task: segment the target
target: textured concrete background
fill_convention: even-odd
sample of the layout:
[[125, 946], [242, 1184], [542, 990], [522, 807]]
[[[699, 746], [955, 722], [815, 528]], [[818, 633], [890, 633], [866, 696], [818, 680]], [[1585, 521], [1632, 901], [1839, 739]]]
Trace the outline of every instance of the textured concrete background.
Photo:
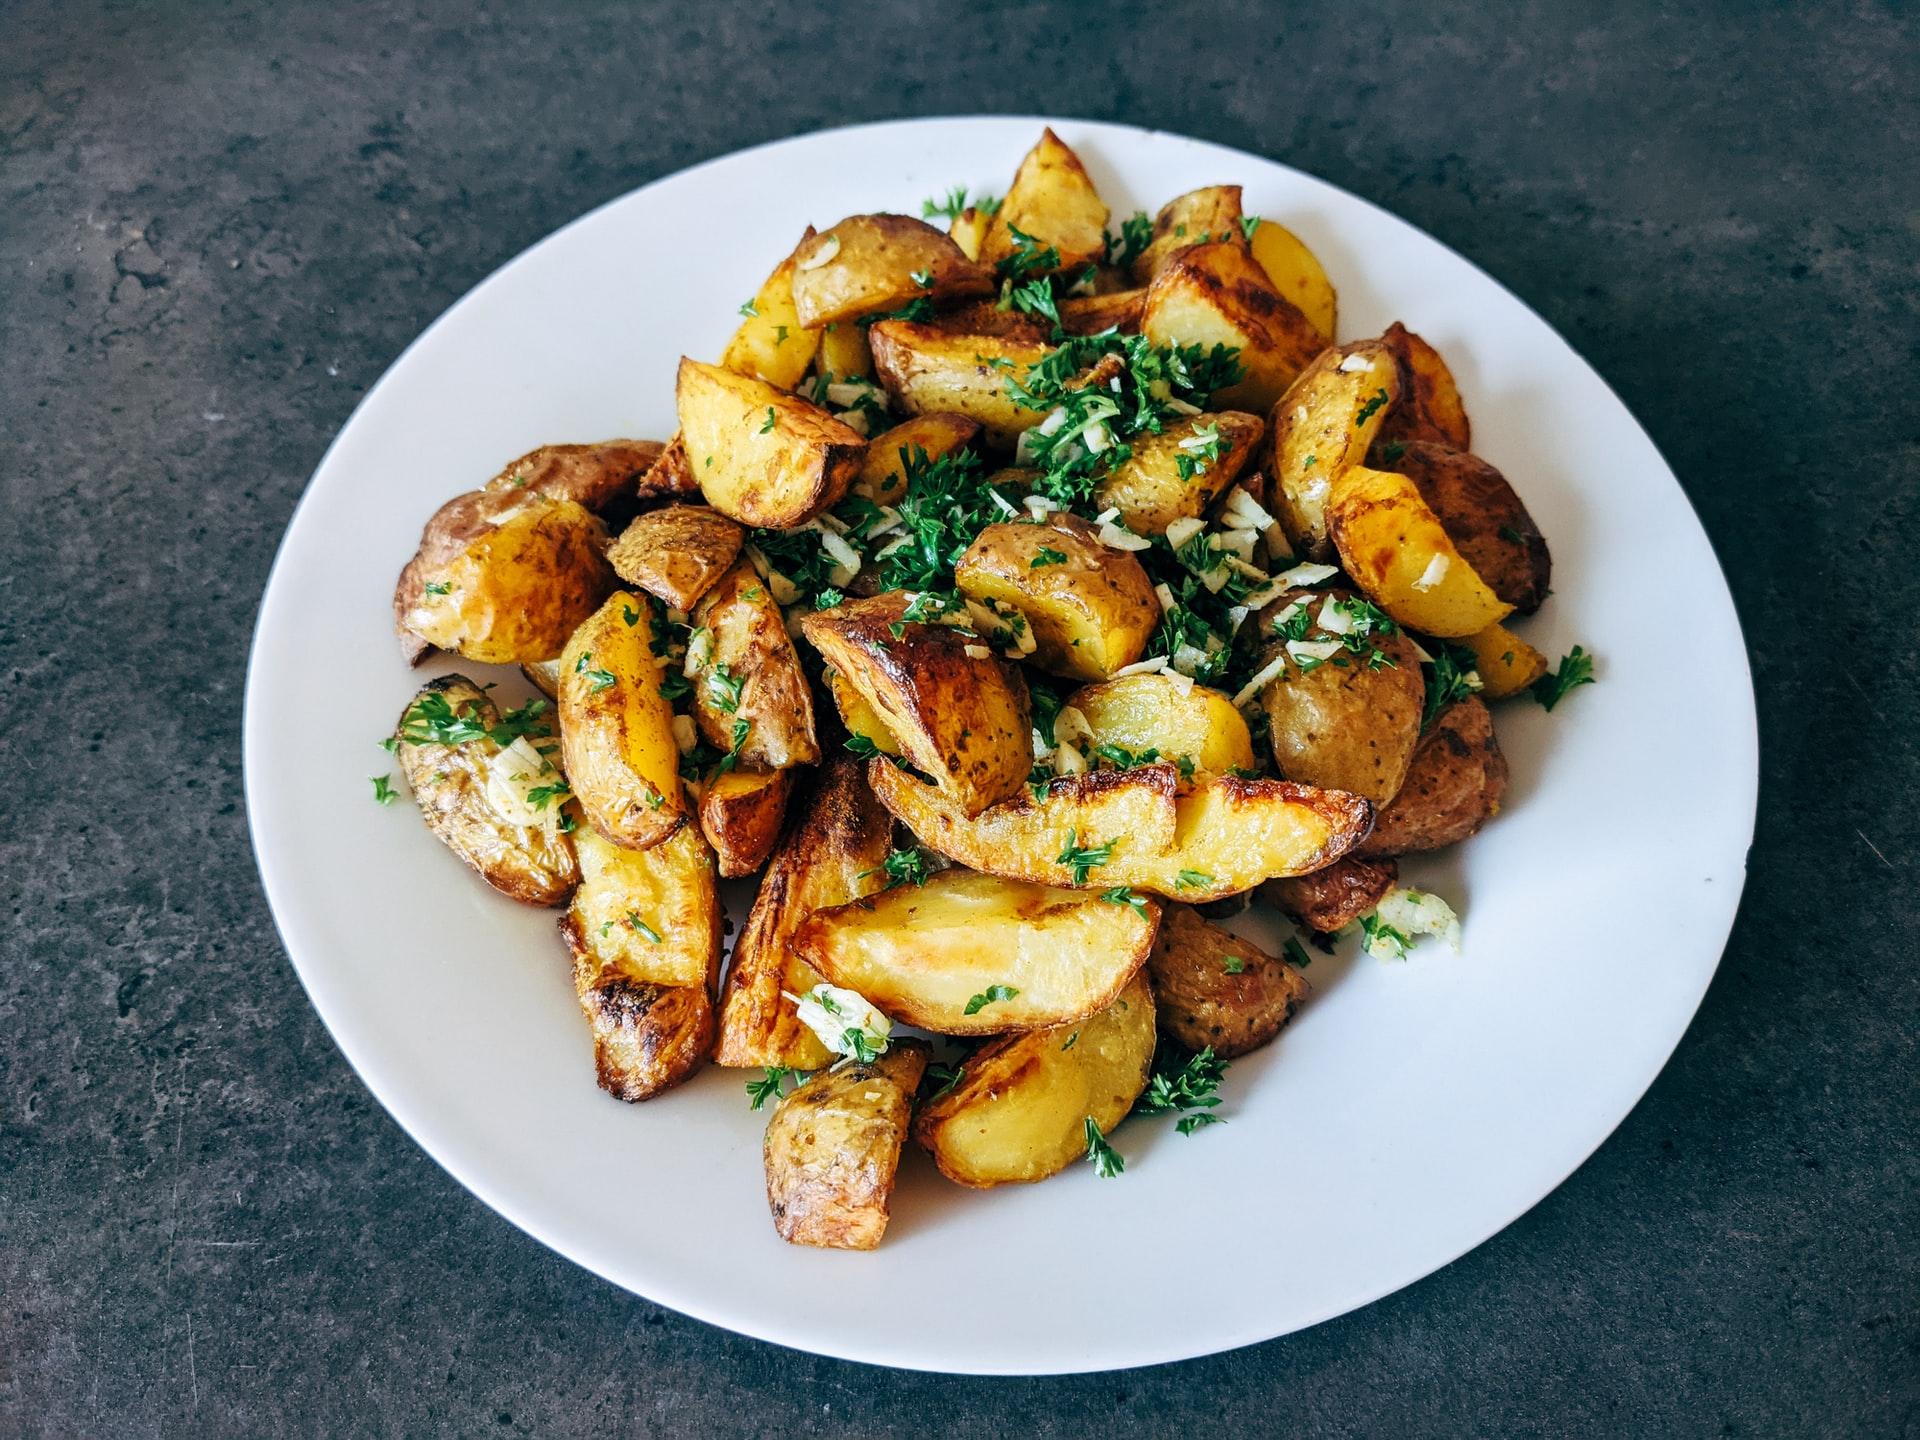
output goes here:
[[[1920, 1435], [1920, 1202], [1914, 1153], [1920, 938], [1915, 767], [1920, 423], [1911, 398], [1920, 305], [1920, 49], [1905, 5], [1711, 6], [1336, 6], [873, 3], [817, 19], [801, 5], [81, 5], [6, 1], [0, 22], [0, 774], [0, 1434], [1175, 1434]], [[830, 124], [895, 115], [1040, 109], [1170, 128], [1276, 156], [1386, 205], [1469, 255], [1539, 309], [1614, 383], [1674, 463], [1725, 562], [1752, 647], [1764, 743], [1762, 806], [1744, 914], [1701, 1015], [1647, 1099], [1586, 1167], [1509, 1231], [1423, 1284], [1305, 1334], [1197, 1363], [1071, 1380], [969, 1381], [888, 1373], [793, 1354], [708, 1329], [608, 1287], [540, 1248], [469, 1198], [385, 1118], [338, 1056], [286, 965], [256, 883], [240, 793], [240, 699], [251, 621], [279, 535], [314, 463], [359, 396], [415, 333], [477, 280], [553, 227], [639, 183], [736, 147]], [[1203, 1214], [1150, 1239], [1192, 1249], [1196, 1275], [1231, 1283], [1231, 1232]]]

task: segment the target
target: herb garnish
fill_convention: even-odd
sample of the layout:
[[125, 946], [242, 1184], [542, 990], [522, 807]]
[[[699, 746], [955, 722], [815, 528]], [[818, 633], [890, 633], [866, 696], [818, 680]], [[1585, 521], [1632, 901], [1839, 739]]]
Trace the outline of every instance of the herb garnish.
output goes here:
[[390, 805], [398, 796], [398, 792], [390, 785], [390, 775], [383, 775], [375, 777], [368, 777], [373, 787], [375, 800], [383, 806]]
[[1557, 669], [1542, 676], [1529, 687], [1529, 692], [1538, 703], [1549, 712], [1572, 690], [1578, 686], [1595, 683], [1593, 660], [1578, 644], [1561, 660]]
[[1097, 1175], [1102, 1178], [1115, 1178], [1124, 1171], [1124, 1159], [1110, 1146], [1093, 1117], [1087, 1116], [1084, 1122], [1086, 1142], [1086, 1158], [1093, 1163]]
[[1069, 843], [1056, 858], [1056, 863], [1070, 867], [1072, 874], [1072, 884], [1076, 886], [1086, 886], [1091, 869], [1110, 863], [1117, 841], [1109, 841], [1099, 846], [1080, 846], [1076, 829], [1070, 831]]
[[801, 1073], [789, 1067], [771, 1066], [765, 1068], [763, 1079], [746, 1081], [746, 1089], [750, 1102], [750, 1109], [759, 1111], [768, 1100], [778, 1100], [784, 1093], [784, 1083], [789, 1077]]
[[1012, 1000], [1020, 993], [1017, 988], [997, 983], [989, 986], [985, 992], [973, 995], [966, 1003], [962, 1014], [969, 1016], [976, 1014], [990, 1004]]

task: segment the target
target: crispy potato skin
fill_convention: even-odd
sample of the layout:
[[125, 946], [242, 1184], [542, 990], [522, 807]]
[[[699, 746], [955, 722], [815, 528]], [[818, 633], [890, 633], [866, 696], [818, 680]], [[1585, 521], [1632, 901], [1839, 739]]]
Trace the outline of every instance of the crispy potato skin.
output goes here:
[[[740, 560], [701, 600], [692, 615], [694, 624], [714, 632], [713, 660], [692, 693], [694, 719], [708, 742], [724, 752], [732, 750], [734, 722], [746, 720], [750, 726], [738, 753], [742, 763], [771, 771], [820, 761], [809, 685], [777, 604], [750, 564]], [[734, 678], [745, 677], [735, 710], [722, 705], [723, 691], [712, 682], [723, 664]]]
[[1059, 253], [1062, 271], [1072, 270], [1102, 258], [1106, 249], [1106, 225], [1110, 213], [1077, 155], [1048, 128], [1021, 164], [997, 213], [992, 218], [980, 248], [980, 259], [990, 267], [1016, 252], [1013, 227], [1032, 237], [1041, 247], [1052, 246]]
[[857, 1064], [837, 1072], [824, 1070], [781, 1098], [769, 1123], [763, 1149], [768, 1201], [777, 1233], [790, 1243], [840, 1249], [871, 1250], [881, 1242], [889, 1217], [889, 1203], [902, 1147], [909, 1133], [913, 1098], [927, 1066], [928, 1049], [917, 1040], [898, 1041], [874, 1064]]
[[1325, 509], [1328, 529], [1343, 568], [1372, 601], [1401, 624], [1426, 635], [1452, 639], [1474, 634], [1504, 620], [1514, 607], [1495, 594], [1460, 553], [1414, 482], [1407, 477], [1354, 465], [1337, 478]]
[[[1085, 520], [1060, 511], [1043, 524], [1004, 523], [985, 526], [963, 554], [954, 571], [958, 588], [972, 600], [1003, 602], [1026, 618], [1036, 643], [1035, 661], [1054, 673], [1085, 680], [1099, 680], [1140, 658], [1160, 618], [1160, 606], [1145, 571], [1132, 553], [1106, 548]], [[1065, 560], [1042, 559], [1043, 549]]]
[[804, 994], [822, 979], [792, 948], [793, 934], [814, 911], [859, 900], [885, 888], [886, 876], [878, 870], [892, 846], [895, 822], [868, 786], [861, 762], [841, 754], [830, 759], [802, 801], [794, 823], [770, 864], [734, 950], [726, 982], [717, 1059], [725, 1067], [780, 1066], [811, 1071], [832, 1063], [835, 1057], [798, 1019], [794, 1008], [780, 993]]
[[1222, 344], [1238, 348], [1244, 379], [1212, 397], [1216, 406], [1265, 414], [1325, 346], [1313, 324], [1279, 293], [1243, 244], [1217, 241], [1179, 250], [1148, 286], [1140, 332], [1155, 344]]
[[1268, 881], [1258, 888], [1259, 897], [1298, 922], [1319, 933], [1338, 932], [1375, 907], [1397, 881], [1397, 866], [1392, 859], [1370, 860], [1351, 854], [1325, 868], [1305, 875]]
[[1146, 293], [1144, 287], [1092, 295], [1067, 297], [1057, 303], [1062, 327], [1069, 335], [1092, 335], [1111, 328], [1125, 334], [1139, 333]]
[[[1399, 397], [1391, 407], [1376, 438], [1375, 452], [1392, 443], [1434, 442], [1461, 453], [1470, 450], [1471, 428], [1455, 380], [1441, 355], [1420, 336], [1396, 321], [1381, 338], [1394, 354], [1400, 375]], [[1369, 461], [1376, 468], [1390, 468], [1388, 464]]]
[[[1225, 493], [1249, 463], [1265, 433], [1266, 425], [1257, 415], [1227, 410], [1216, 413], [1188, 417], [1166, 427], [1162, 433], [1142, 435], [1131, 442], [1133, 455], [1114, 469], [1095, 490], [1095, 502], [1100, 508], [1119, 507], [1123, 523], [1136, 534], [1161, 535], [1175, 520], [1202, 515], [1215, 498]], [[1180, 476], [1178, 460], [1185, 453], [1179, 447], [1199, 430], [1215, 428], [1224, 443], [1221, 454], [1189, 480]]]
[[715, 853], [721, 878], [737, 878], [751, 874], [764, 865], [778, 840], [793, 780], [794, 770], [761, 771], [737, 769], [715, 775], [706, 785], [698, 810], [700, 827]]
[[405, 720], [414, 705], [429, 694], [442, 694], [457, 715], [471, 716], [490, 729], [500, 721], [496, 705], [471, 680], [456, 674], [430, 681], [409, 703], [396, 730], [397, 758], [428, 829], [498, 891], [525, 904], [551, 906], [563, 903], [581, 879], [572, 838], [554, 825], [520, 825], [496, 812], [487, 795], [487, 768], [500, 755], [500, 747], [487, 737], [459, 745], [413, 744], [404, 737]]
[[[1305, 1000], [1310, 988], [1302, 975], [1256, 945], [1206, 920], [1189, 906], [1168, 905], [1148, 965], [1160, 1031], [1194, 1052], [1210, 1046], [1217, 1055], [1231, 1059], [1269, 1044]], [[1240, 968], [1230, 973], [1228, 960], [1236, 961]]]
[[400, 574], [393, 600], [396, 632], [408, 663], [416, 665], [433, 646], [483, 663], [514, 664], [540, 660], [558, 653], [575, 626], [592, 613], [612, 586], [613, 578], [604, 556], [606, 534], [599, 520], [577, 502], [516, 489], [468, 492], [444, 504], [426, 524], [418, 550]]
[[687, 819], [684, 787], [678, 772], [679, 754], [672, 732], [672, 707], [659, 688], [664, 671], [649, 649], [657, 602], [642, 594], [618, 591], [574, 632], [562, 654], [557, 699], [564, 768], [585, 817], [597, 832], [615, 844], [642, 850], [668, 839]]
[[682, 611], [691, 611], [701, 596], [735, 563], [744, 540], [744, 530], [736, 523], [708, 506], [671, 504], [637, 517], [610, 546], [607, 558], [620, 578]]
[[907, 458], [922, 450], [931, 461], [972, 444], [981, 428], [977, 422], [957, 414], [934, 413], [912, 417], [878, 436], [871, 442], [853, 486], [857, 493], [864, 490], [878, 504], [896, 504], [907, 492]]
[[1494, 624], [1485, 630], [1463, 638], [1458, 643], [1474, 651], [1477, 669], [1484, 687], [1479, 693], [1484, 700], [1502, 699], [1521, 692], [1547, 672], [1547, 657], [1504, 626]]
[[1021, 789], [1032, 764], [1030, 699], [1018, 666], [993, 655], [978, 660], [964, 653], [970, 642], [950, 627], [918, 622], [903, 625], [899, 636], [892, 632], [909, 603], [902, 592], [892, 592], [803, 617], [802, 633], [878, 714], [914, 765], [931, 777], [965, 814], [974, 815]]
[[1391, 468], [1412, 481], [1460, 554], [1500, 600], [1524, 615], [1538, 610], [1550, 588], [1551, 560], [1547, 542], [1519, 497], [1497, 469], [1481, 459], [1426, 442], [1409, 443]]
[[1255, 768], [1255, 754], [1247, 723], [1225, 693], [1197, 684], [1184, 691], [1164, 674], [1134, 674], [1081, 688], [1066, 702], [1080, 711], [1093, 735], [1087, 746], [1115, 745], [1137, 754], [1152, 747], [1168, 760], [1189, 759], [1199, 777]]
[[1374, 832], [1359, 852], [1368, 859], [1439, 849], [1470, 837], [1498, 812], [1508, 781], [1508, 766], [1495, 738], [1490, 711], [1477, 696], [1468, 696], [1444, 709], [1421, 741], [1404, 785], [1392, 801], [1382, 809]]
[[552, 499], [571, 501], [596, 514], [636, 498], [642, 477], [656, 465], [667, 447], [660, 441], [617, 439], [591, 444], [568, 444], [541, 446], [510, 463], [484, 488], [493, 493], [539, 492]]
[[599, 979], [595, 960], [581, 946], [579, 932], [568, 915], [560, 924], [573, 958], [576, 988], [593, 1039], [597, 1082], [604, 1091], [626, 1102], [645, 1101], [688, 1079], [704, 1065], [711, 1054], [714, 1032], [714, 1008], [707, 985], [663, 987], [617, 975]]
[[796, 250], [783, 259], [758, 290], [747, 314], [719, 359], [723, 369], [760, 379], [782, 389], [793, 390], [807, 373], [822, 342], [820, 330], [806, 327], [797, 316], [794, 281], [796, 258], [807, 249], [815, 233], [809, 225]]
[[[647, 850], [633, 850], [610, 843], [589, 828], [577, 835], [582, 880], [563, 923], [578, 964], [592, 963], [595, 984], [613, 975], [660, 986], [707, 986], [717, 973], [721, 955], [722, 919], [716, 884], [714, 855], [697, 827], [684, 826], [663, 842]], [[650, 939], [640, 926], [648, 926], [659, 939]]]
[[1154, 1003], [1145, 975], [1138, 973], [1114, 1003], [1088, 1019], [991, 1041], [967, 1058], [960, 1082], [946, 1094], [922, 1104], [915, 1121], [914, 1135], [948, 1179], [976, 1188], [1040, 1181], [1060, 1172], [1086, 1153], [1085, 1121], [1090, 1118], [1108, 1135], [1124, 1119], [1148, 1083], [1157, 1036]]
[[785, 529], [801, 525], [839, 501], [859, 467], [867, 447], [864, 437], [817, 406], [761, 381], [682, 357], [675, 385], [682, 440], [694, 474], [712, 507], [744, 525]]
[[1389, 349], [1380, 341], [1367, 339], [1323, 352], [1301, 375], [1271, 411], [1270, 469], [1278, 490], [1277, 515], [1298, 553], [1323, 561], [1333, 553], [1324, 515], [1327, 501], [1336, 478], [1363, 459], [1399, 389], [1399, 372]]
[[[810, 328], [849, 322], [877, 313], [898, 309], [923, 296], [940, 304], [993, 293], [998, 285], [990, 269], [968, 258], [954, 240], [926, 222], [901, 215], [873, 214], [847, 217], [819, 236], [805, 240], [796, 251], [791, 291], [800, 323]], [[924, 285], [914, 278], [916, 273], [927, 278]]]
[[984, 440], [1002, 450], [1013, 450], [1020, 433], [1043, 420], [1043, 414], [1015, 404], [1006, 393], [1004, 374], [987, 362], [1002, 358], [1015, 366], [1011, 374], [1024, 379], [1027, 370], [1053, 348], [1041, 341], [1012, 337], [949, 334], [937, 326], [885, 319], [872, 325], [868, 332], [877, 378], [900, 408], [912, 414], [952, 413], [970, 418], [981, 426]]
[[[854, 990], [894, 1019], [942, 1035], [982, 1035], [1023, 1031], [1082, 1018], [1110, 1004], [1147, 957], [1159, 919], [1159, 906], [1143, 899], [1141, 907], [1104, 901], [1093, 893], [1020, 883], [951, 868], [919, 884], [899, 884], [865, 900], [817, 912], [802, 925], [793, 943], [803, 957], [832, 983]], [[998, 983], [1017, 993], [967, 1013], [968, 1005]]]
[[684, 499], [698, 500], [702, 491], [687, 456], [684, 439], [676, 432], [655, 463], [640, 479], [637, 499], [643, 500]]
[[1246, 239], [1240, 223], [1242, 215], [1242, 187], [1235, 185], [1203, 187], [1172, 199], [1156, 214], [1148, 247], [1132, 262], [1132, 279], [1141, 286], [1148, 285], [1167, 265], [1175, 253], [1193, 245], [1214, 242], [1245, 245]]
[[1281, 295], [1305, 315], [1326, 345], [1334, 342], [1337, 300], [1335, 289], [1314, 253], [1289, 230], [1272, 221], [1261, 219], [1250, 240], [1250, 251]]

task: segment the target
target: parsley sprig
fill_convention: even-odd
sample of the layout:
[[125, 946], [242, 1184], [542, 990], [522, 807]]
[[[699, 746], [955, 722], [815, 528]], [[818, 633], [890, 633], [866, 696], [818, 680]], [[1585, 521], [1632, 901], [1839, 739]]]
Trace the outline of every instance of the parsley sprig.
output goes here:
[[1184, 1116], [1175, 1127], [1182, 1134], [1189, 1134], [1206, 1125], [1222, 1121], [1212, 1110], [1222, 1102], [1217, 1090], [1227, 1068], [1227, 1061], [1217, 1056], [1210, 1046], [1192, 1055], [1165, 1043], [1156, 1051], [1153, 1074], [1131, 1113], [1147, 1117], [1179, 1112]]
[[1593, 660], [1578, 644], [1559, 663], [1557, 669], [1541, 676], [1529, 688], [1529, 693], [1545, 710], [1550, 711], [1576, 687], [1595, 683]]
[[1096, 1174], [1101, 1178], [1114, 1178], [1123, 1173], [1125, 1166], [1123, 1157], [1109, 1144], [1094, 1118], [1088, 1115], [1084, 1121], [1086, 1144], [1086, 1157], [1094, 1166]]
[[1111, 860], [1117, 841], [1110, 841], [1098, 846], [1083, 846], [1078, 842], [1077, 829], [1070, 830], [1069, 843], [1056, 858], [1056, 863], [1070, 867], [1072, 874], [1072, 884], [1076, 886], [1086, 886], [1091, 869], [1107, 865]]
[[431, 691], [420, 696], [403, 716], [400, 738], [413, 745], [463, 745], [486, 737], [503, 748], [520, 737], [543, 738], [552, 735], [552, 728], [538, 718], [551, 707], [545, 699], [535, 698], [509, 711], [490, 727], [480, 723], [478, 703], [470, 702], [458, 713], [442, 691]]

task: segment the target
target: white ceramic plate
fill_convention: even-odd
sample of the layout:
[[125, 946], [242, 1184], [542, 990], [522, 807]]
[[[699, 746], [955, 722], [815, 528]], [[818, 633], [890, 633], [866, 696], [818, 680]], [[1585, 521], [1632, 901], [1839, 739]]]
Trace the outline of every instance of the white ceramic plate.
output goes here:
[[[1242, 183], [1248, 211], [1280, 219], [1314, 248], [1339, 289], [1341, 338], [1373, 334], [1400, 317], [1435, 343], [1459, 377], [1479, 450], [1516, 483], [1554, 547], [1556, 594], [1524, 631], [1552, 656], [1578, 641], [1599, 656], [1600, 678], [1550, 715], [1523, 701], [1498, 713], [1513, 776], [1505, 814], [1461, 850], [1405, 869], [1463, 911], [1464, 954], [1425, 945], [1410, 963], [1315, 959], [1316, 997], [1274, 1047], [1235, 1064], [1225, 1086], [1227, 1123], [1182, 1138], [1163, 1120], [1120, 1129], [1126, 1175], [1102, 1181], [1083, 1165], [1046, 1184], [976, 1194], [945, 1183], [917, 1153], [904, 1164], [885, 1245], [869, 1255], [800, 1250], [776, 1239], [766, 1211], [759, 1146], [765, 1117], [747, 1110], [740, 1072], [713, 1069], [659, 1101], [628, 1107], [599, 1092], [553, 916], [497, 897], [426, 833], [408, 804], [374, 805], [367, 777], [395, 768], [375, 745], [424, 676], [403, 667], [390, 631], [390, 586], [434, 508], [541, 442], [671, 434], [676, 358], [717, 355], [747, 298], [804, 225], [880, 209], [908, 211], [957, 183], [1000, 194], [1041, 120], [974, 118], [891, 123], [806, 136], [720, 159], [647, 186], [571, 224], [500, 270], [442, 316], [369, 393], [324, 458], [287, 532], [261, 610], [248, 679], [245, 762], [249, 812], [266, 892], [299, 975], [345, 1055], [395, 1118], [466, 1187], [534, 1237], [615, 1283], [719, 1326], [810, 1351], [895, 1366], [980, 1373], [1068, 1372], [1166, 1362], [1260, 1341], [1342, 1313], [1417, 1280], [1492, 1235], [1555, 1188], [1619, 1123], [1668, 1058], [1715, 970], [1741, 890], [1756, 798], [1756, 727], [1745, 650], [1721, 572], [1688, 502], [1652, 443], [1598, 376], [1529, 308], [1446, 247], [1371, 205], [1279, 164], [1209, 144], [1117, 126], [1055, 121], [1119, 216], [1205, 183]], [[1211, 1263], [1231, 1268], [1235, 1284], [1198, 1292], [1191, 1277]]]

